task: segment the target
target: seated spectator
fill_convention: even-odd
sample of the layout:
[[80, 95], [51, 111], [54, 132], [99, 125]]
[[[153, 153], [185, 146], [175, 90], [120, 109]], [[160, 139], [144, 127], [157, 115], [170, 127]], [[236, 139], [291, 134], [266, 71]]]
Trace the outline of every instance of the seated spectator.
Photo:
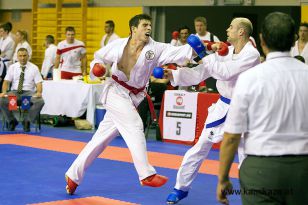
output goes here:
[[45, 55], [41, 70], [41, 73], [44, 79], [47, 79], [52, 78], [53, 67], [54, 67], [56, 56], [57, 51], [57, 47], [54, 43], [54, 37], [51, 35], [47, 35], [45, 41], [45, 45], [46, 47], [45, 51]]
[[[9, 104], [8, 95], [13, 95], [17, 96], [17, 101], [20, 101], [22, 96], [32, 96], [31, 101], [31, 106], [28, 112], [28, 115], [25, 116], [23, 122], [22, 121], [24, 131], [29, 133], [30, 129], [30, 122], [34, 122], [39, 114], [44, 104], [42, 97], [42, 82], [43, 80], [37, 66], [28, 61], [28, 52], [26, 48], [20, 48], [17, 53], [18, 62], [11, 65], [5, 77], [2, 89], [4, 91], [0, 95], [0, 107], [5, 119], [9, 124], [9, 130], [14, 131], [16, 126], [18, 123], [8, 105]], [[11, 91], [7, 92], [10, 83], [12, 83]]]
[[17, 52], [19, 49], [20, 48], [26, 48], [28, 52], [29, 58], [28, 60], [30, 60], [32, 55], [32, 49], [29, 43], [28, 42], [28, 35], [26, 31], [24, 31], [18, 30], [16, 33], [16, 41], [17, 45], [15, 49], [15, 51], [13, 57], [13, 63], [19, 62], [18, 61], [17, 56]]

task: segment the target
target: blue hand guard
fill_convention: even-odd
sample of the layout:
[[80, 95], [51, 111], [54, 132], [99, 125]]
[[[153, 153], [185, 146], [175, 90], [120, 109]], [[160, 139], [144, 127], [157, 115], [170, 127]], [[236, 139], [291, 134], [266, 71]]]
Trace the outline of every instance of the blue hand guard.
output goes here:
[[192, 34], [187, 38], [187, 42], [194, 50], [201, 59], [207, 55], [205, 46], [204, 45], [202, 42], [196, 35]]

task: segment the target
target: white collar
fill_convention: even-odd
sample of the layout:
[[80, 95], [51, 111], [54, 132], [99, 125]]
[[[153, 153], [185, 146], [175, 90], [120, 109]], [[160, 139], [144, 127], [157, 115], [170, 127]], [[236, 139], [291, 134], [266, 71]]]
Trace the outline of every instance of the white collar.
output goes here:
[[277, 58], [291, 57], [290, 52], [288, 51], [283, 52], [279, 51], [273, 51], [275, 52], [271, 52], [267, 54], [266, 59], [267, 60], [269, 60]]

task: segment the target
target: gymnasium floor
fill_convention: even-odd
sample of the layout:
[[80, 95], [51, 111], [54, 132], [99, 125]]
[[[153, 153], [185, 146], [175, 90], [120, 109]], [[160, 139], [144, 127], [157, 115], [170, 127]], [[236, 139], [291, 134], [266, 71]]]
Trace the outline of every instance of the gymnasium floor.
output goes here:
[[[128, 205], [136, 204], [149, 205], [163, 205], [168, 194], [174, 186], [177, 170], [180, 165], [183, 156], [189, 146], [166, 143], [155, 141], [152, 132], [147, 141], [149, 160], [159, 173], [169, 177], [168, 183], [160, 188], [152, 188], [140, 186], [129, 152], [122, 138], [117, 137], [92, 165], [88, 170], [82, 184], [78, 187], [75, 196], [66, 195], [64, 174], [82, 148], [90, 139], [93, 132], [78, 131], [72, 128], [55, 128], [48, 126], [43, 126], [40, 133], [35, 133], [33, 128], [29, 134], [22, 133], [22, 126], [17, 126], [15, 133], [0, 131], [0, 205], [22, 205], [26, 204], [37, 205]], [[215, 198], [218, 167], [218, 150], [211, 150], [209, 159], [204, 162], [190, 192], [188, 197], [180, 202], [179, 205], [214, 205], [219, 204]], [[237, 163], [235, 162], [232, 168], [232, 180], [235, 190], [239, 188], [237, 176]], [[240, 205], [240, 196], [234, 195], [230, 197], [231, 204]]]

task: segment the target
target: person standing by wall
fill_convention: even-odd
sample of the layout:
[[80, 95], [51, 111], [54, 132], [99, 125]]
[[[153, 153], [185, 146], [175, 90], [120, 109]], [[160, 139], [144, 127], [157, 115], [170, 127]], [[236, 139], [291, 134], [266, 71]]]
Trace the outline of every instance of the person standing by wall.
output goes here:
[[75, 39], [75, 28], [70, 26], [66, 28], [65, 32], [66, 36], [66, 40], [61, 41], [58, 45], [57, 53], [55, 63], [55, 68], [59, 68], [61, 72], [61, 79], [72, 79], [72, 77], [80, 75], [84, 75], [83, 76], [87, 75], [86, 53], [85, 44], [81, 41]]
[[294, 47], [291, 48], [291, 56], [295, 57], [296, 56], [300, 55], [300, 56], [304, 57], [306, 65], [307, 63], [308, 65], [308, 23], [304, 22], [306, 23], [301, 23], [299, 27], [298, 34], [298, 39], [295, 43]]
[[105, 46], [109, 43], [119, 38], [121, 38], [114, 32], [115, 26], [115, 25], [113, 21], [111, 20], [109, 20], [105, 22], [104, 31], [105, 29], [105, 34], [102, 38], [101, 43], [101, 48]]
[[1, 25], [0, 26], [0, 90], [1, 92], [4, 77], [5, 77], [8, 68], [12, 62], [12, 58], [14, 53], [15, 43], [13, 39], [10, 34], [11, 28], [10, 24], [6, 23]]
[[51, 35], [47, 35], [45, 41], [45, 48], [46, 46], [44, 60], [42, 65], [41, 72], [42, 75], [44, 79], [52, 78], [52, 73], [55, 62], [57, 51], [57, 47], [54, 43], [55, 41], [53, 36]]
[[[196, 34], [201, 40], [206, 41], [214, 42], [218, 42], [220, 41], [217, 36], [207, 30], [207, 20], [205, 17], [199, 16], [194, 19], [194, 23]], [[201, 91], [213, 91], [217, 92], [216, 83], [216, 79], [215, 79], [211, 77], [203, 81], [199, 84], [198, 90]], [[213, 53], [212, 51], [208, 51], [209, 54]]]
[[28, 41], [28, 35], [26, 31], [18, 30], [16, 33], [16, 41], [17, 43], [13, 57], [13, 63], [18, 62], [17, 53], [20, 47], [21, 48], [26, 48], [28, 52], [29, 59], [27, 60], [31, 60], [32, 53], [32, 49]]

